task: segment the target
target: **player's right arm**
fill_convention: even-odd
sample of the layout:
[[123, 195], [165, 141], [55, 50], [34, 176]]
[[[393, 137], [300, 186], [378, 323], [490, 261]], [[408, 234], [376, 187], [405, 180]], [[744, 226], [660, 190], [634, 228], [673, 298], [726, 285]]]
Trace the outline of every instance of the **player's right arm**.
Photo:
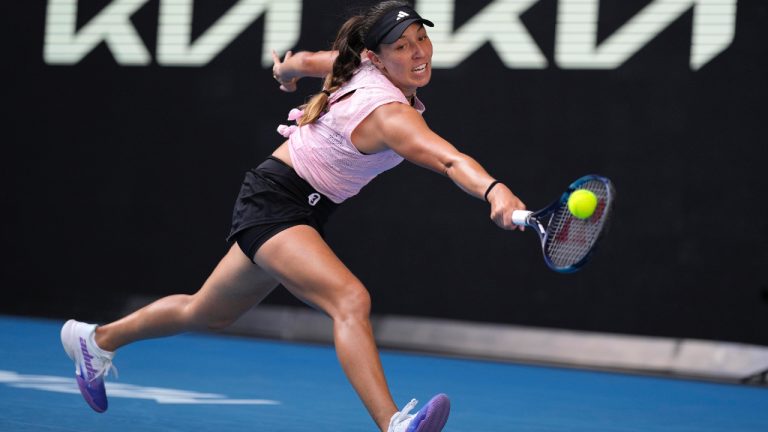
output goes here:
[[491, 206], [491, 219], [500, 227], [511, 230], [519, 228], [512, 221], [512, 213], [516, 210], [526, 210], [525, 204], [503, 183], [497, 183], [486, 196], [489, 186], [496, 181], [475, 159], [461, 152], [455, 147], [430, 129], [420, 114], [410, 106], [402, 103], [388, 103], [377, 108], [358, 125], [352, 135], [352, 141], [358, 149], [366, 153], [375, 153], [387, 148], [392, 150], [411, 162], [446, 176], [467, 193], [480, 199], [486, 198]]
[[332, 71], [333, 64], [338, 54], [338, 51], [318, 51], [314, 52], [302, 51], [294, 54], [289, 50], [281, 61], [280, 57], [273, 50], [273, 76], [280, 84], [281, 91], [292, 92], [296, 90], [296, 85], [298, 80], [305, 77], [315, 77], [320, 78], [324, 77]]

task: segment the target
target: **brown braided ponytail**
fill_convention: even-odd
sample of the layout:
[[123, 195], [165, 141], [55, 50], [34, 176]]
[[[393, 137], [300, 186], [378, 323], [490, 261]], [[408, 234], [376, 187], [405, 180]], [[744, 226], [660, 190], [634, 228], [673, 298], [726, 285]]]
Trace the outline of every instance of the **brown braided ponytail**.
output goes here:
[[325, 78], [322, 91], [314, 95], [303, 107], [304, 114], [298, 121], [299, 126], [315, 122], [328, 107], [328, 102], [330, 95], [351, 79], [361, 63], [361, 55], [364, 49], [364, 38], [370, 28], [384, 13], [393, 8], [409, 5], [408, 1], [383, 1], [370, 8], [367, 13], [349, 18], [341, 27], [331, 49], [338, 51], [338, 55], [333, 64], [332, 72]]

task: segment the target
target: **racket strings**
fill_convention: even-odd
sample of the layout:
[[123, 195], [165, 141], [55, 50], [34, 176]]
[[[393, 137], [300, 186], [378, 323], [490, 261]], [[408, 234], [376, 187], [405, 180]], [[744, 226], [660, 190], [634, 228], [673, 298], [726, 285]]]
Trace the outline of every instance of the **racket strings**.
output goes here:
[[560, 268], [566, 268], [581, 262], [590, 252], [597, 241], [609, 215], [611, 195], [608, 185], [599, 180], [590, 180], [578, 187], [592, 191], [598, 197], [598, 205], [593, 215], [586, 219], [579, 219], [573, 216], [568, 209], [566, 203], [562, 204], [552, 215], [547, 228], [547, 238], [544, 249], [546, 254], [554, 266]]

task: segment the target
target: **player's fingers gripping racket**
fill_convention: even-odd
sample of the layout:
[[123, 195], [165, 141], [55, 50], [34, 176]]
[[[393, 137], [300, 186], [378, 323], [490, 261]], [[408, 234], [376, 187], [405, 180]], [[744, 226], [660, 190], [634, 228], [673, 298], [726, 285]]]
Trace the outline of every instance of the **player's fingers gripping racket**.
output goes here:
[[566, 273], [577, 271], [588, 261], [610, 217], [615, 196], [615, 189], [609, 179], [598, 175], [587, 175], [573, 182], [557, 201], [542, 209], [535, 212], [520, 210], [514, 211], [512, 216], [514, 224], [532, 227], [540, 237], [545, 261], [548, 267], [557, 272]]

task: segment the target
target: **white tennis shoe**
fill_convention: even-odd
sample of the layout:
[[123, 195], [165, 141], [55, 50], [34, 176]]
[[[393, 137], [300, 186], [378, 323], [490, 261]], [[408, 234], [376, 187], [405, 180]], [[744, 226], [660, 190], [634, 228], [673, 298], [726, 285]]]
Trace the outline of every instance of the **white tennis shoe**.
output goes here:
[[104, 382], [104, 378], [110, 371], [114, 370], [116, 375], [116, 369], [112, 364], [114, 352], [104, 351], [96, 345], [94, 338], [96, 325], [83, 323], [73, 320], [68, 320], [61, 329], [61, 341], [67, 355], [74, 361], [76, 369], [75, 374], [79, 389], [86, 402], [96, 411], [101, 413], [107, 410], [108, 404]]

